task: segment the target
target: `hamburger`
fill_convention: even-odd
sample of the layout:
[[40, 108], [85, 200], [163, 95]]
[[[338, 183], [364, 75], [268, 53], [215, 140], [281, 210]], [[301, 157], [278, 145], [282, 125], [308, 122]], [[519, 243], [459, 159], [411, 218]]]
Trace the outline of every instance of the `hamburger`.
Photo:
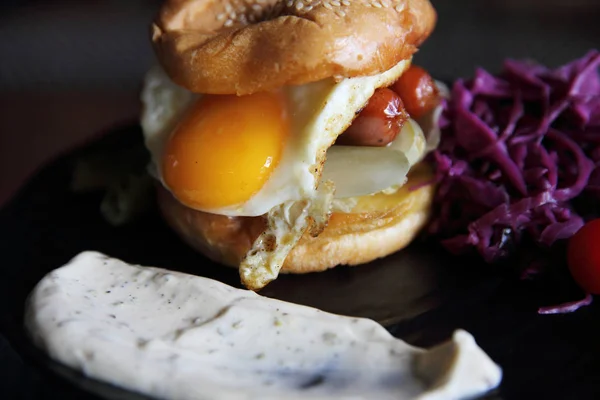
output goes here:
[[321, 271], [340, 265], [359, 265], [390, 254], [407, 246], [427, 221], [434, 192], [431, 168], [422, 160], [435, 143], [435, 120], [439, 114], [439, 89], [426, 71], [412, 64], [412, 56], [433, 30], [437, 15], [428, 0], [287, 0], [218, 1], [214, 0], [166, 0], [152, 25], [151, 38], [159, 63], [147, 74], [142, 94], [143, 108], [141, 122], [151, 159], [150, 172], [156, 178], [159, 207], [165, 220], [184, 241], [216, 262], [238, 268], [243, 285], [257, 291], [282, 273], [303, 273]]

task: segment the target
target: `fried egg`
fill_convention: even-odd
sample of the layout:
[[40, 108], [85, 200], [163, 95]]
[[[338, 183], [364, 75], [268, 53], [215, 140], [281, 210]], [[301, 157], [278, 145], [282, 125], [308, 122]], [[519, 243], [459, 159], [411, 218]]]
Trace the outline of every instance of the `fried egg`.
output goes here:
[[158, 66], [148, 73], [142, 95], [144, 109], [141, 120], [147, 146], [153, 156], [152, 172], [177, 199], [188, 207], [210, 213], [233, 216], [257, 216], [265, 214], [274, 207], [288, 201], [299, 201], [313, 196], [320, 174], [325, 153], [338, 136], [346, 129], [377, 88], [387, 85], [396, 80], [411, 62], [403, 61], [391, 70], [376, 76], [346, 79], [336, 83], [332, 78], [304, 85], [287, 87], [277, 92], [261, 93], [245, 96], [196, 95], [174, 84]]
[[[410, 165], [417, 161], [423, 136], [415, 123], [404, 124], [409, 134], [400, 133], [401, 140], [385, 148], [350, 148], [335, 146], [327, 152], [338, 136], [346, 130], [377, 88], [391, 85], [410, 65], [410, 60], [405, 60], [386, 72], [373, 76], [344, 79], [338, 82], [332, 79], [244, 96], [194, 94], [174, 84], [158, 66], [147, 74], [142, 94], [143, 110], [141, 119], [146, 145], [152, 156], [151, 173], [184, 205], [203, 212], [231, 216], [267, 216], [268, 228], [257, 240], [240, 268], [241, 279], [247, 287], [258, 289], [276, 277], [288, 253], [312, 223], [316, 232], [327, 222], [335, 192], [344, 197], [372, 193], [403, 184]], [[369, 168], [357, 178], [352, 170], [368, 164]]]

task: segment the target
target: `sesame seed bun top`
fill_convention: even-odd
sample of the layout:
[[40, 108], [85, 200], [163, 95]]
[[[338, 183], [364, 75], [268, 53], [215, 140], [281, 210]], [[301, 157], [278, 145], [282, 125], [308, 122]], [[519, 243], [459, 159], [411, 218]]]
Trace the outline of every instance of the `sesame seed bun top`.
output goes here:
[[389, 69], [402, 60], [411, 57], [418, 47], [432, 33], [436, 20], [436, 13], [428, 0], [167, 0], [152, 26], [152, 41], [159, 60], [174, 82], [196, 93], [233, 94], [243, 95], [277, 88], [286, 85], [302, 84], [331, 77], [340, 78], [379, 74]]

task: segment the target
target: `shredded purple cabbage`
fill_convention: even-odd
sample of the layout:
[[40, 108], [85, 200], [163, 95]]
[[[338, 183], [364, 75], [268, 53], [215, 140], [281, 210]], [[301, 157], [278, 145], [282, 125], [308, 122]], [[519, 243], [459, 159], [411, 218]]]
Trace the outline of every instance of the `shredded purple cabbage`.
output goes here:
[[593, 299], [592, 295], [588, 293], [583, 299], [575, 301], [547, 307], [542, 307], [538, 309], [538, 314], [546, 315], [549, 314], [561, 314], [573, 312], [577, 310], [582, 307], [587, 306], [591, 304]]
[[600, 202], [600, 51], [591, 51], [584, 57], [554, 70], [530, 62], [506, 61], [502, 72], [497, 77], [481, 69], [477, 70], [473, 79], [456, 81], [441, 118], [442, 137], [440, 145], [433, 155], [437, 170], [438, 189], [430, 232], [441, 238], [443, 246], [455, 255], [475, 250], [488, 262], [496, 261], [511, 254], [524, 239], [532, 239], [542, 246], [550, 246], [558, 240], [570, 238], [585, 222], [573, 209], [571, 200], [584, 195]]

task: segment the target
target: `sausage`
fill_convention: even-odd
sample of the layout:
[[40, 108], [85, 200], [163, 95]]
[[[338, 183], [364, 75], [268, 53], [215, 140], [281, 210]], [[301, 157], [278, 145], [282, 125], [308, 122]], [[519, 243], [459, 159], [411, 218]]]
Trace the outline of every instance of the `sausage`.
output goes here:
[[418, 119], [438, 104], [439, 100], [439, 91], [432, 78], [423, 68], [413, 65], [409, 69], [403, 73], [400, 77], [391, 87], [401, 98], [409, 115], [413, 118]]
[[409, 117], [404, 107], [400, 96], [393, 91], [387, 88], [381, 88], [376, 90], [365, 107], [361, 111], [352, 124], [345, 132], [338, 137], [336, 144], [358, 146], [385, 146], [394, 140], [397, 135], [400, 131], [404, 123]]

